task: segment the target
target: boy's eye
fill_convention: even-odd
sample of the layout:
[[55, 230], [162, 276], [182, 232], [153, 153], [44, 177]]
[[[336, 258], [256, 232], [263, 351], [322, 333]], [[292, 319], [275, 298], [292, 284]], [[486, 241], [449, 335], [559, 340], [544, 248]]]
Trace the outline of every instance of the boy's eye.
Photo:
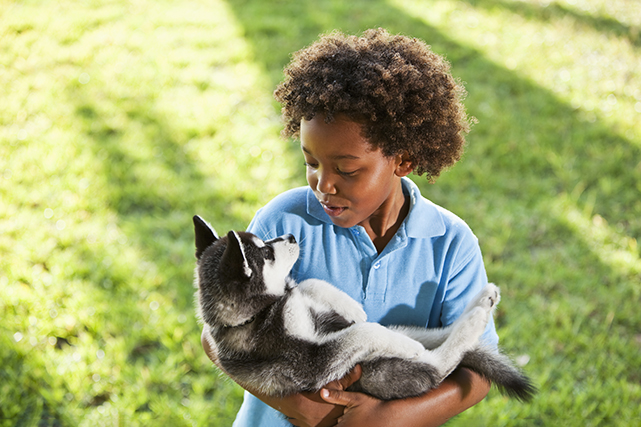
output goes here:
[[[358, 170], [352, 171], [344, 171], [338, 168], [336, 168], [336, 173], [340, 174], [339, 175], [348, 177], [354, 175], [357, 171]], [[307, 168], [316, 169], [318, 168], [318, 164], [308, 162], [304, 162], [304, 166]]]
[[350, 172], [339, 170], [341, 169], [337, 169], [337, 171], [340, 175], [345, 176], [351, 176], [355, 174], [357, 172], [355, 171], [348, 171]]

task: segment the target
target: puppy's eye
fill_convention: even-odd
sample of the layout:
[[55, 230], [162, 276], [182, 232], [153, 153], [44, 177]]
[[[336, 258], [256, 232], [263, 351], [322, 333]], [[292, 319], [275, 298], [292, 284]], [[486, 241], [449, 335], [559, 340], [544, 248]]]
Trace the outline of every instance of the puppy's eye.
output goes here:
[[273, 261], [275, 258], [274, 253], [274, 249], [270, 246], [266, 246], [262, 248], [264, 258], [268, 260]]

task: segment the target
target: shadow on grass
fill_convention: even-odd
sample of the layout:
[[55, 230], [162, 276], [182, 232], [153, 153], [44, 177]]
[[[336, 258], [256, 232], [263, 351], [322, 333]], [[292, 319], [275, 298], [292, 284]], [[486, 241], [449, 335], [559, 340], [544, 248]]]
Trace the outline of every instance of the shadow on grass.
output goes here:
[[495, 8], [500, 9], [504, 9], [522, 16], [527, 19], [548, 22], [569, 19], [579, 27], [589, 29], [622, 38], [627, 38], [631, 43], [637, 47], [641, 46], [641, 28], [628, 26], [611, 17], [605, 16], [596, 16], [554, 2], [546, 5], [529, 3], [520, 1], [492, 0], [464, 0], [476, 8], [482, 8], [490, 10]]
[[[110, 338], [125, 336], [124, 360], [129, 368], [143, 371], [147, 365], [165, 370], [175, 360], [175, 370], [163, 378], [153, 378], [146, 382], [146, 394], [153, 399], [173, 393], [177, 403], [190, 391], [193, 378], [201, 376], [211, 377], [203, 392], [204, 400], [215, 401], [218, 383], [214, 368], [209, 367], [200, 373], [196, 359], [202, 357], [202, 352], [186, 351], [182, 340], [189, 338], [197, 349], [200, 343], [194, 305], [193, 268], [195, 264], [192, 215], [207, 212], [208, 221], [221, 227], [240, 228], [245, 226], [244, 219], [236, 216], [226, 208], [242, 195], [229, 193], [222, 185], [212, 188], [212, 180], [204, 176], [185, 149], [189, 135], [173, 127], [171, 118], [156, 110], [153, 97], [140, 96], [124, 100], [104, 87], [100, 99], [74, 84], [67, 87], [69, 102], [75, 105], [76, 121], [81, 129], [80, 140], [87, 145], [97, 160], [98, 168], [92, 173], [106, 181], [106, 210], [115, 213], [116, 226], [126, 238], [111, 244], [135, 254], [140, 266], [116, 253], [119, 249], [101, 240], [91, 245], [79, 245], [76, 251], [75, 279], [95, 285], [92, 298], [103, 300], [94, 302], [104, 313], [105, 324], [86, 330], [104, 345]], [[81, 405], [98, 406], [119, 390], [108, 390], [97, 394], [88, 392]], [[156, 299], [165, 301], [165, 318], [161, 319], [156, 313], [162, 311], [156, 303], [155, 308], [147, 309]], [[148, 401], [141, 398], [136, 413], [153, 412]], [[124, 115], [125, 120], [114, 120], [114, 111]], [[181, 328], [178, 339], [170, 335]], [[153, 327], [152, 319], [162, 327]], [[122, 260], [126, 265], [115, 265]], [[109, 230], [100, 230], [107, 236]], [[148, 298], [153, 293], [159, 297]]]
[[[174, 242], [193, 244], [193, 231], [192, 216], [206, 208], [211, 222], [215, 224], [234, 224], [240, 228], [243, 219], [236, 217], [226, 209], [238, 195], [231, 194], [221, 187], [212, 189], [184, 149], [185, 141], [180, 141], [171, 125], [172, 119], [154, 111], [153, 99], [131, 104], [124, 110], [130, 130], [110, 125], [106, 117], [90, 99], [83, 99], [82, 94], [76, 93], [73, 97], [76, 101], [79, 120], [85, 127], [85, 134], [97, 158], [102, 159], [102, 169], [94, 172], [107, 178], [108, 186], [108, 208], [117, 213], [119, 225], [127, 229], [129, 238], [133, 239], [130, 243], [138, 247], [146, 259], [167, 261], [182, 271], [193, 266], [193, 251], [187, 254], [176, 253], [185, 246], [175, 247]], [[175, 285], [182, 290], [181, 304], [188, 304], [191, 310], [193, 291], [189, 282]], [[131, 128], [138, 128], [143, 138], [132, 141]], [[116, 105], [120, 100], [115, 97], [107, 101]]]

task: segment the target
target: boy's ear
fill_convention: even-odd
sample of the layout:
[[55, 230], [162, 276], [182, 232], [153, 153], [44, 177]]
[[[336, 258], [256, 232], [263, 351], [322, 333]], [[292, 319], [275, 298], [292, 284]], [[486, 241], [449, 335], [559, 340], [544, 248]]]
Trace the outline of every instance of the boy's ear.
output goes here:
[[196, 215], [193, 218], [195, 233], [196, 258], [199, 259], [205, 250], [219, 239], [217, 234], [213, 227], [212, 227], [204, 220], [200, 216]]
[[395, 172], [396, 175], [400, 177], [404, 177], [408, 175], [413, 171], [414, 167], [413, 163], [410, 158], [409, 154], [406, 151], [396, 156], [396, 162], [397, 166]]

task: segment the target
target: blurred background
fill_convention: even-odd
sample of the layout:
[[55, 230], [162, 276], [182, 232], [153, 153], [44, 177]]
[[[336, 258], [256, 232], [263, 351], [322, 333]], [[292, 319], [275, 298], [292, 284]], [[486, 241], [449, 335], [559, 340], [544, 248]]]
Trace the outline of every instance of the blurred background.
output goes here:
[[641, 418], [641, 94], [641, 9], [637, 0], [333, 0], [0, 1], [0, 391], [0, 426], [74, 426], [117, 425], [228, 426], [241, 402], [242, 390], [220, 375], [202, 352], [193, 301], [193, 214], [201, 214], [221, 232], [246, 228], [255, 211], [283, 190], [305, 184], [303, 164], [296, 142], [280, 138], [279, 108], [271, 95], [291, 54], [334, 28], [353, 34], [375, 26], [422, 39], [451, 62], [453, 74], [466, 84], [468, 112], [477, 118], [463, 160], [430, 186], [424, 178], [414, 177], [426, 197], [464, 218], [479, 237], [490, 279], [503, 289], [496, 321], [502, 345], [539, 385], [541, 392], [530, 405], [508, 400], [493, 390], [485, 401], [456, 418], [448, 425], [527, 425], [626, 426]]

